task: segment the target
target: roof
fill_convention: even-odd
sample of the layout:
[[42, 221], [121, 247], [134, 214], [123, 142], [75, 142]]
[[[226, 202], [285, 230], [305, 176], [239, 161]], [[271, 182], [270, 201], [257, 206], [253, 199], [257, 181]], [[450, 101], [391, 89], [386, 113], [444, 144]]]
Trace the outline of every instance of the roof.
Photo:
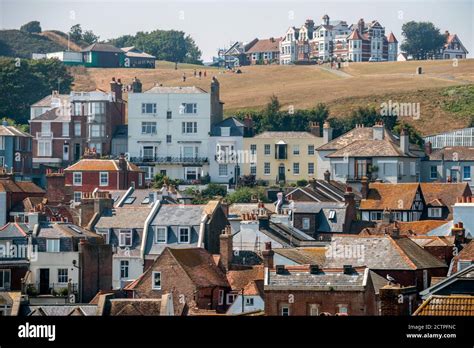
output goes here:
[[421, 306], [414, 312], [413, 316], [474, 316], [474, 296], [466, 295], [453, 295], [447, 296], [433, 295], [423, 302]]
[[107, 211], [102, 214], [99, 218], [97, 222], [94, 227], [99, 229], [104, 228], [126, 228], [139, 229], [143, 228], [146, 219], [152, 210], [152, 206], [128, 207], [119, 207], [115, 208], [111, 211]]
[[30, 229], [29, 229], [28, 225], [27, 225], [23, 223], [16, 223], [10, 222], [0, 228], [0, 239], [4, 238], [8, 239], [9, 238], [23, 238], [27, 237]]
[[398, 226], [401, 234], [411, 234], [410, 232], [416, 235], [425, 235], [432, 230], [446, 223], [446, 220], [418, 220], [420, 221], [404, 222], [398, 222]]
[[451, 272], [455, 274], [458, 270], [458, 262], [461, 261], [471, 261], [471, 264], [474, 264], [474, 241], [472, 240], [468, 243], [467, 243], [459, 253], [459, 254], [454, 257], [452, 261], [453, 265]]
[[427, 205], [440, 206], [446, 206], [450, 213], [447, 219], [451, 219], [453, 210], [452, 206], [455, 204], [458, 197], [470, 197], [472, 193], [468, 183], [420, 183], [421, 188], [423, 196]]
[[268, 285], [265, 285], [265, 290], [282, 290], [287, 289], [298, 290], [329, 291], [327, 290], [345, 291], [363, 291], [367, 284], [369, 268], [357, 268], [350, 274], [344, 274], [342, 268], [332, 269], [323, 269], [319, 272], [315, 274], [310, 273], [309, 268], [306, 264], [305, 266], [285, 266], [285, 271], [281, 274], [277, 274], [276, 269], [269, 270], [269, 274]]
[[107, 315], [114, 316], [156, 316], [160, 315], [161, 308], [162, 302], [161, 298], [157, 299], [153, 298], [149, 298], [143, 299], [139, 298], [135, 299], [127, 298], [121, 298], [117, 299], [109, 299], [110, 307], [108, 311], [107, 310]]
[[122, 50], [110, 44], [104, 43], [95, 43], [81, 50], [81, 52], [87, 52], [91, 51], [96, 52], [105, 52], [120, 53], [124, 53]]
[[433, 161], [434, 160], [455, 161], [453, 162], [464, 161], [474, 161], [474, 147], [455, 146], [453, 147], [445, 147], [434, 151], [429, 155], [429, 159]]
[[266, 139], [285, 138], [283, 139], [292, 138], [300, 139], [303, 138], [321, 138], [309, 132], [301, 131], [289, 131], [285, 132], [281, 131], [266, 131], [255, 136], [252, 138], [257, 139]]
[[71, 305], [64, 304], [60, 305], [47, 305], [35, 306], [29, 305], [21, 306], [21, 310], [23, 313], [23, 315], [30, 316], [71, 316], [78, 315], [89, 316], [93, 316], [97, 315], [97, 305], [91, 304], [83, 304]]
[[347, 40], [362, 40], [362, 38], [360, 34], [359, 33], [358, 29], [354, 29], [348, 37]]
[[205, 212], [205, 205], [196, 205], [174, 204], [161, 205], [161, 206], [158, 212], [151, 221], [151, 225], [159, 225], [174, 226], [178, 225], [193, 226], [199, 225]]
[[26, 137], [30, 138], [32, 137], [31, 135], [20, 130], [13, 126], [1, 125], [0, 126], [0, 136], [9, 136]]
[[[47, 111], [31, 120], [31, 122], [48, 121], [57, 121], [59, 122], [70, 121], [70, 116], [69, 112], [67, 108], [61, 108], [55, 107], [55, 108], [48, 110]], [[66, 113], [63, 112], [66, 111]]]
[[325, 254], [327, 250], [326, 247], [306, 247], [302, 248], [277, 248], [272, 250], [276, 253], [298, 264], [304, 264], [323, 265], [325, 261]]
[[[337, 202], [341, 202], [345, 200], [344, 195], [346, 191], [347, 185], [338, 181], [330, 180], [329, 181], [317, 179], [313, 179], [307, 186], [303, 187], [291, 188], [285, 197], [289, 200], [293, 200], [298, 201], [301, 199], [294, 199], [294, 194], [298, 191], [302, 192], [312, 200], [316, 201]], [[360, 194], [357, 192], [353, 192], [356, 200], [360, 200]]]
[[346, 209], [346, 203], [342, 202], [304, 202], [292, 201], [289, 207], [294, 213], [313, 213], [315, 214], [320, 212], [324, 209]]
[[[365, 236], [351, 235], [333, 236], [326, 255], [325, 267], [341, 267], [346, 264], [350, 264], [354, 266], [366, 266], [374, 270], [411, 270], [435, 268], [447, 268], [446, 264], [419, 246], [408, 237], [393, 238], [387, 235]], [[346, 250], [343, 248], [347, 248], [351, 250], [352, 257], [342, 257], [337, 254], [338, 250]]]
[[71, 223], [55, 222], [41, 222], [38, 237], [48, 238], [69, 237], [90, 237], [103, 238], [95, 233], [91, 232]]
[[55, 94], [54, 97], [50, 94], [30, 106], [32, 107], [51, 107], [53, 97], [61, 100], [61, 105], [66, 105], [69, 100], [70, 95], [68, 94]]
[[[63, 170], [65, 171], [119, 171], [119, 160], [97, 159], [82, 159], [76, 163]], [[143, 171], [134, 164], [127, 161], [127, 165], [128, 171]]]
[[243, 136], [243, 131], [244, 125], [241, 121], [234, 117], [229, 117], [218, 123], [212, 126], [211, 132], [210, 136], [221, 136], [221, 127], [230, 127], [230, 136]]
[[0, 192], [12, 192], [16, 193], [37, 194], [43, 194], [46, 192], [38, 186], [32, 182], [26, 181], [16, 181], [10, 177], [4, 177], [0, 176]]
[[281, 38], [272, 38], [268, 39], [260, 39], [244, 53], [249, 54], [259, 52], [279, 52], [279, 44], [281, 40]]
[[404, 153], [396, 143], [391, 141], [383, 140], [355, 140], [350, 144], [326, 156], [326, 157], [330, 158], [351, 157], [407, 157], [408, 155]]
[[176, 249], [168, 248], [167, 249], [180, 265], [197, 287], [210, 287], [217, 286], [228, 287], [229, 284], [222, 270], [214, 262], [211, 254], [206, 249], [201, 248]]
[[146, 58], [150, 58], [155, 59], [156, 57], [147, 53], [144, 52], [138, 49], [134, 46], [129, 46], [131, 47], [126, 47], [120, 48], [125, 54], [128, 57]]
[[390, 32], [390, 33], [387, 40], [390, 43], [398, 43], [398, 41], [393, 33], [394, 32]]
[[[228, 218], [241, 218], [242, 215], [247, 213], [254, 214], [258, 214], [258, 203], [233, 203], [229, 205], [228, 210]], [[270, 203], [265, 203], [264, 206], [267, 212], [274, 212], [275, 208], [274, 204]]]
[[207, 92], [201, 88], [199, 87], [194, 86], [180, 87], [169, 87], [159, 86], [155, 86], [150, 89], [144, 92], [145, 93], [162, 94], [207, 94]]
[[450, 290], [453, 283], [460, 281], [460, 284], [465, 284], [465, 293], [470, 294], [474, 293], [473, 291], [474, 283], [474, 263], [464, 269], [447, 277], [424, 290], [420, 292], [420, 296], [425, 299], [431, 295], [435, 295], [439, 292], [444, 295], [451, 294], [451, 291], [455, 291], [455, 294], [462, 294], [462, 287], [453, 287], [454, 290]]
[[239, 291], [243, 289], [251, 283], [255, 281], [263, 281], [264, 277], [264, 269], [263, 265], [257, 265], [243, 269], [233, 270], [229, 270], [226, 275], [232, 290]]
[[[377, 152], [370, 152], [370, 142], [377, 146], [377, 151], [383, 151], [394, 154], [398, 151], [395, 149], [399, 147], [399, 140], [389, 131], [384, 126], [384, 133], [383, 140], [373, 140], [373, 131], [375, 127], [365, 127], [357, 127], [319, 147], [318, 151], [325, 150], [323, 151], [330, 150], [345, 150], [355, 156], [358, 156], [357, 146], [348, 147], [356, 141], [361, 141], [358, 146], [363, 146], [360, 153], [373, 153], [373, 156], [377, 156]], [[416, 144], [410, 144], [409, 149], [417, 151], [422, 151]], [[377, 144], [377, 142], [384, 142], [393, 143], [390, 145], [385, 145]], [[344, 157], [344, 152], [340, 152], [343, 154], [339, 157]]]
[[399, 183], [395, 184], [387, 183], [370, 183], [367, 199], [362, 199], [360, 203], [360, 210], [382, 210], [386, 209], [393, 210], [410, 210], [413, 204], [414, 199], [419, 187], [419, 183]]

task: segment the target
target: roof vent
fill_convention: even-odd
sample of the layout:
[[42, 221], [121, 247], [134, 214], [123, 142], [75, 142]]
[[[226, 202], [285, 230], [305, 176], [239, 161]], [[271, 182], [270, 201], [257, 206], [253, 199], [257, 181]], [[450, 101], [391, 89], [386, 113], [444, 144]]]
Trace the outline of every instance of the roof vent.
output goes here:
[[316, 274], [320, 273], [320, 269], [321, 270], [319, 266], [320, 265], [310, 265], [310, 274]]
[[285, 266], [283, 265], [276, 265], [276, 274], [283, 274], [285, 271]]
[[353, 269], [352, 265], [343, 265], [344, 274], [350, 274], [354, 273], [354, 267]]

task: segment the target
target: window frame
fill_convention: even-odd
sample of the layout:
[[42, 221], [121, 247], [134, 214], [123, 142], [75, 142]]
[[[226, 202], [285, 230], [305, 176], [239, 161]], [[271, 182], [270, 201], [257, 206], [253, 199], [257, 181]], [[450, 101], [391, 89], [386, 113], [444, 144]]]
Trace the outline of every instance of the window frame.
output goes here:
[[[166, 226], [154, 226], [155, 236], [154, 240], [155, 244], [167, 244], [168, 240], [168, 227]], [[159, 230], [164, 230], [164, 241], [158, 239], [159, 234]]]
[[[104, 186], [109, 186], [109, 172], [99, 172], [99, 186], [103, 187]], [[106, 177], [106, 179], [105, 184], [102, 179], [103, 179], [103, 175], [107, 176]]]
[[[162, 285], [161, 272], [159, 271], [154, 271], [153, 270], [151, 279], [152, 285], [152, 290], [162, 290]], [[158, 275], [159, 285], [156, 285], [156, 275]]]
[[[58, 283], [63, 284], [69, 283], [68, 282], [68, 268], [58, 268], [57, 271], [57, 275]], [[66, 281], [61, 281], [61, 277], [65, 277], [64, 276], [66, 277]], [[65, 271], [65, 274], [60, 274], [61, 271]]]
[[[132, 229], [120, 229], [119, 232], [119, 247], [131, 247], [133, 244], [133, 233]], [[126, 235], [124, 234], [129, 234], [130, 238], [130, 244], [123, 243], [122, 240], [122, 235]], [[125, 236], [124, 238], [126, 238]]]
[[[191, 242], [191, 228], [188, 226], [179, 226], [178, 229], [178, 236], [177, 241], [178, 239], [178, 244], [190, 244]], [[182, 241], [182, 237], [181, 232], [183, 230], [187, 230], [187, 241]]]
[[47, 238], [46, 241], [46, 252], [51, 253], [59, 253], [60, 251], [60, 239], [58, 238]]
[[[130, 264], [129, 260], [120, 260], [120, 279], [128, 279], [129, 277], [129, 272]], [[125, 274], [126, 272], [126, 276]]]
[[[82, 186], [83, 179], [82, 174], [82, 172], [73, 172], [73, 186]], [[78, 175], [77, 179], [78, 178], [80, 178], [80, 180], [76, 180], [76, 175]]]

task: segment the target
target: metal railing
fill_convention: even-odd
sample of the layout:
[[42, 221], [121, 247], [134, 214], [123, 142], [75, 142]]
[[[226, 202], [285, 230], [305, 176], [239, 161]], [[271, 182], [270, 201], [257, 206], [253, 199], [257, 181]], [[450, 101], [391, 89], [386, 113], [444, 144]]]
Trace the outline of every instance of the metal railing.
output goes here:
[[69, 294], [77, 294], [79, 291], [79, 287], [78, 283], [49, 283], [47, 287], [40, 282], [32, 283], [34, 282], [30, 282], [26, 284], [26, 290], [27, 294], [31, 296], [44, 295], [50, 295], [65, 296]]
[[145, 163], [179, 164], [201, 164], [209, 162], [207, 157], [198, 157], [196, 156], [192, 157], [178, 156], [180, 157], [170, 156], [144, 156], [142, 157], [131, 157], [130, 160], [131, 162], [136, 164]]

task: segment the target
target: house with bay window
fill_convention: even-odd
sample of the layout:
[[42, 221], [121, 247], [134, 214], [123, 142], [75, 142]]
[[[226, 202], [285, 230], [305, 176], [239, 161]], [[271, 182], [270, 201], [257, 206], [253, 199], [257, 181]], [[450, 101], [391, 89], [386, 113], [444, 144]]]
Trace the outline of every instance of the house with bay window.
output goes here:
[[230, 117], [217, 124], [212, 127], [209, 143], [209, 173], [211, 182], [228, 184], [229, 183], [235, 183], [240, 175], [242, 164], [246, 159], [245, 153], [242, 152], [243, 146], [243, 138], [245, 133], [245, 128], [244, 123], [233, 117]]
[[128, 104], [128, 118], [129, 122], [128, 129], [129, 140], [128, 147], [129, 159], [145, 171], [145, 180], [151, 180], [155, 174], [161, 173], [175, 179], [180, 179], [191, 182], [198, 182], [204, 175], [208, 174], [209, 164], [208, 152], [209, 148], [209, 135], [212, 125], [222, 121], [222, 104], [219, 100], [219, 82], [213, 77], [210, 93], [198, 87], [171, 87], [155, 86], [146, 92], [137, 91], [129, 93]]
[[114, 77], [110, 84], [110, 92], [99, 90], [87, 92], [79, 91], [74, 91], [69, 94], [60, 94], [56, 91], [31, 106], [30, 121], [30, 133], [33, 138], [33, 163], [36, 168], [42, 165], [63, 167], [80, 159], [84, 152], [92, 149], [100, 155], [110, 155], [112, 150], [112, 138], [117, 128], [125, 123], [125, 103], [122, 99], [122, 85], [119, 78], [116, 82]]
[[350, 131], [332, 140], [332, 129], [329, 124], [325, 123], [323, 129], [324, 144], [317, 149], [318, 179], [323, 179], [325, 171], [329, 171], [330, 175], [334, 180], [350, 184], [359, 190], [362, 178], [366, 178], [370, 181], [376, 181], [393, 183], [418, 182], [420, 178], [420, 161], [425, 155], [424, 150], [415, 144], [410, 143], [408, 134], [403, 130], [398, 138], [384, 127], [383, 123], [379, 123], [371, 127], [358, 126]]

